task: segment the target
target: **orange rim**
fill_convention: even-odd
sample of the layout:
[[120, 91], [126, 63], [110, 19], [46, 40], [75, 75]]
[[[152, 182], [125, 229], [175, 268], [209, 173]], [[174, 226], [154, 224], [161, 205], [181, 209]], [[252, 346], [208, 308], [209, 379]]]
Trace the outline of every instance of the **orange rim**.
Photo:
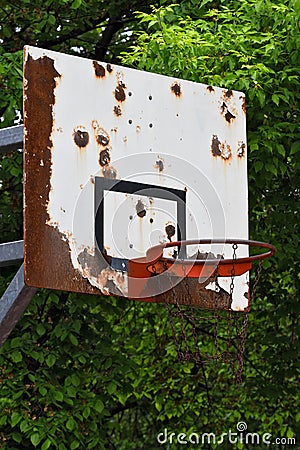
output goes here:
[[[190, 240], [171, 242], [159, 244], [147, 250], [146, 257], [135, 260], [137, 264], [135, 267], [136, 276], [145, 276], [146, 270], [149, 274], [159, 274], [171, 268], [172, 275], [193, 278], [210, 275], [218, 274], [218, 276], [233, 276], [241, 275], [251, 269], [253, 262], [258, 260], [262, 261], [271, 256], [276, 252], [276, 248], [272, 245], [267, 243], [252, 240], [230, 239], [201, 239], [199, 240]], [[185, 247], [189, 245], [204, 245], [207, 244], [246, 245], [250, 247], [258, 247], [266, 250], [264, 253], [243, 257], [224, 259], [195, 259], [197, 260], [168, 258], [163, 256], [164, 249], [172, 247]]]

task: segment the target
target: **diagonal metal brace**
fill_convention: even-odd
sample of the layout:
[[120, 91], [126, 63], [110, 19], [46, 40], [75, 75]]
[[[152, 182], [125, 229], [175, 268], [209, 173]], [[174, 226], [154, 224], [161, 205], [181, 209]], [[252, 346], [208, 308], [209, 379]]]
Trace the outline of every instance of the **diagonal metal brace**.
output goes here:
[[6, 290], [0, 300], [0, 348], [6, 340], [36, 292], [37, 288], [26, 286], [24, 280], [24, 265], [22, 264], [15, 276]]
[[18, 150], [23, 148], [23, 125], [17, 125], [11, 127], [0, 129], [0, 153], [6, 153]]
[[25, 241], [22, 240], [18, 241], [10, 242], [8, 243], [4, 243], [0, 244], [0, 267], [3, 267], [16, 264], [21, 263], [24, 257], [24, 242]]

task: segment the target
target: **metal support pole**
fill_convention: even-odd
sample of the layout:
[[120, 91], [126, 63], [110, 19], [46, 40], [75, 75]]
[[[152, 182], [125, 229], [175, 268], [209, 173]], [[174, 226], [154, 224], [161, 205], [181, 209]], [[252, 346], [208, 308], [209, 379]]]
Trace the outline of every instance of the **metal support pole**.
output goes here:
[[24, 265], [22, 264], [15, 276], [6, 290], [0, 300], [0, 346], [2, 346], [23, 313], [30, 301], [36, 293], [37, 289], [32, 287], [26, 286], [24, 280]]

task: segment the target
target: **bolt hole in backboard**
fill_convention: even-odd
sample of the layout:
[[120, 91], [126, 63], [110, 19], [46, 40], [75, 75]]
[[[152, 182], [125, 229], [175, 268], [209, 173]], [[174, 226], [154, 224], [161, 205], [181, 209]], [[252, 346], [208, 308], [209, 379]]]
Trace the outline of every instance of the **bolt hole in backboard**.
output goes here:
[[[245, 97], [243, 93], [62, 54], [33, 47], [25, 47], [24, 62], [25, 188], [25, 277], [27, 285], [79, 292], [120, 296], [143, 301], [154, 301], [178, 306], [247, 313], [250, 307], [249, 274], [253, 261], [249, 256], [249, 248], [262, 246], [248, 240], [247, 159]], [[270, 255], [275, 251], [272, 246], [262, 244], [264, 254]]]

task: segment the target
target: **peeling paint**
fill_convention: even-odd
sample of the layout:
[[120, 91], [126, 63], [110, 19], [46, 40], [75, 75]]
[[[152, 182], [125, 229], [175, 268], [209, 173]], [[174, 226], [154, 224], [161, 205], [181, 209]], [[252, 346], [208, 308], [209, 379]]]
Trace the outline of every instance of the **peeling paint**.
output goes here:
[[107, 132], [103, 129], [99, 129], [97, 133], [97, 142], [102, 146], [107, 146], [109, 144], [110, 138]]
[[167, 223], [165, 229], [166, 234], [170, 242], [172, 241], [172, 238], [175, 234], [176, 230], [174, 224], [170, 223]]
[[122, 111], [120, 106], [119, 105], [115, 105], [113, 109], [114, 115], [118, 117], [120, 117], [122, 115]]
[[76, 145], [81, 148], [85, 148], [88, 145], [89, 141], [89, 136], [88, 132], [80, 128], [75, 129], [73, 134], [73, 138]]
[[117, 87], [115, 88], [114, 95], [116, 100], [120, 102], [124, 102], [126, 98], [125, 90], [124, 89], [126, 88], [125, 84], [121, 81], [119, 81], [119, 83]]
[[107, 149], [100, 151], [99, 159], [99, 163], [101, 166], [105, 166], [109, 165], [111, 160], [110, 155], [108, 149]]
[[219, 156], [221, 155], [221, 151], [220, 148], [221, 142], [219, 140], [217, 135], [213, 135], [211, 145], [211, 149], [213, 156]]
[[238, 144], [237, 156], [240, 158], [244, 157], [246, 152], [246, 145], [243, 141], [239, 141]]
[[239, 98], [242, 102], [242, 110], [245, 115], [246, 113], [246, 97], [244, 96], [240, 96]]
[[158, 158], [154, 166], [155, 169], [158, 169], [159, 172], [163, 172], [164, 170], [164, 163], [163, 159], [159, 158], [159, 160]]
[[232, 122], [230, 121], [236, 118], [235, 114], [234, 116], [227, 108], [227, 112], [225, 114], [225, 118], [228, 123]]
[[221, 156], [224, 160], [228, 160], [231, 159], [232, 155], [232, 151], [230, 145], [225, 143], [226, 144], [221, 144], [220, 149], [221, 147]]
[[230, 145], [225, 142], [221, 142], [218, 137], [217, 135], [213, 135], [211, 145], [211, 151], [213, 156], [216, 157], [220, 157], [226, 161], [230, 160], [232, 157], [232, 150]]
[[173, 82], [171, 86], [171, 92], [177, 97], [181, 97], [182, 94], [181, 85], [179, 82]]
[[96, 61], [93, 61], [93, 65], [95, 73], [95, 75], [97, 78], [101, 78], [105, 77], [105, 68], [100, 64]]
[[[126, 274], [120, 271], [113, 270], [103, 258], [90, 249], [85, 248], [78, 256], [78, 260], [83, 277], [88, 279], [91, 285], [101, 290], [103, 295], [111, 295], [111, 293], [119, 294], [124, 296], [128, 294], [128, 286]], [[113, 287], [108, 287], [110, 281], [113, 282]]]
[[110, 73], [114, 72], [113, 71], [113, 69], [110, 63], [109, 62], [106, 66], [107, 71]]
[[234, 94], [234, 91], [230, 89], [226, 90], [223, 90], [223, 94], [221, 98], [220, 99], [220, 112], [221, 114], [229, 125], [233, 125], [232, 124], [236, 119], [238, 115], [238, 112], [236, 106]]
[[136, 212], [138, 216], [138, 217], [142, 218], [146, 216], [146, 208], [144, 204], [141, 200], [138, 200], [137, 204], [136, 205]]

